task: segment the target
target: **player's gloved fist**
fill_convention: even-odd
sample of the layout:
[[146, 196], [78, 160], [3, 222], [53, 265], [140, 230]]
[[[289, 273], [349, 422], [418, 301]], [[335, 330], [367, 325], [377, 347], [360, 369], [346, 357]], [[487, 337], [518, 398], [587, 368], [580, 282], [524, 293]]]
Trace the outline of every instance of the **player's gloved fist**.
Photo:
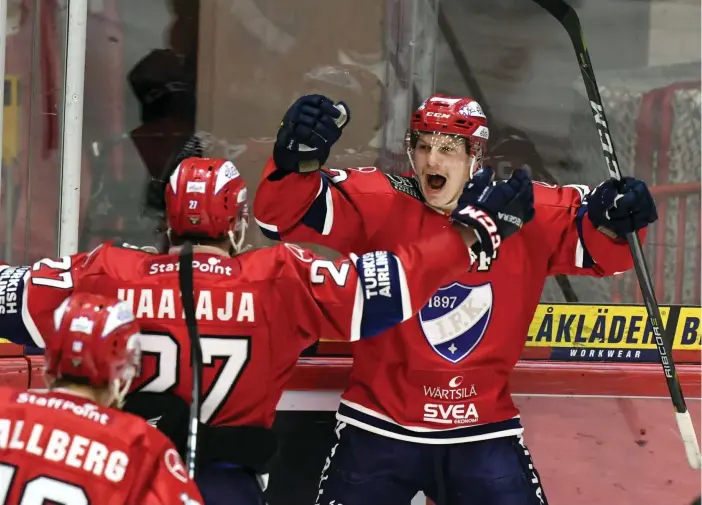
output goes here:
[[327, 97], [320, 95], [308, 95], [300, 97], [288, 110], [281, 123], [273, 151], [273, 157], [278, 170], [285, 172], [310, 172], [317, 169], [326, 162], [332, 146], [340, 137], [343, 129], [350, 120], [350, 112], [347, 106], [342, 102], [336, 104]]
[[593, 190], [585, 199], [589, 219], [598, 230], [613, 238], [623, 238], [628, 234], [644, 228], [658, 219], [655, 202], [645, 182], [631, 177], [625, 177], [620, 181], [611, 179], [602, 183]]
[[491, 168], [483, 168], [474, 175], [466, 186], [451, 216], [453, 220], [474, 228], [479, 241], [478, 251], [482, 250], [490, 257], [505, 239], [520, 230], [522, 226], [534, 218], [534, 198], [532, 182], [526, 170], [516, 169], [508, 180], [495, 183], [491, 182], [494, 174]]

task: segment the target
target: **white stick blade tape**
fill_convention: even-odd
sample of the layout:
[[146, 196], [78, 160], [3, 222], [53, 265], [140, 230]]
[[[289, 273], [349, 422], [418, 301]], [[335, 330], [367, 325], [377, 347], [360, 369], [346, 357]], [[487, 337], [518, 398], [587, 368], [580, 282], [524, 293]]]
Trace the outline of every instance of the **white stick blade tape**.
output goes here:
[[676, 413], [676, 419], [685, 449], [687, 457], [690, 467], [696, 470], [702, 468], [702, 460], [698, 443], [693, 423], [689, 411], [682, 413]]

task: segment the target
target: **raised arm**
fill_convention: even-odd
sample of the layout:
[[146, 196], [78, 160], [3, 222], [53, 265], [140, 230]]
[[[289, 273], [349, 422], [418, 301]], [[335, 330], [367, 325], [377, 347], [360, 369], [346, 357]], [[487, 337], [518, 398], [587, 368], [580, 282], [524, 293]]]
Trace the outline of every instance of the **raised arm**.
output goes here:
[[559, 274], [605, 276], [629, 270], [634, 265], [624, 236], [631, 231], [638, 231], [643, 241], [646, 233], [646, 227], [657, 220], [655, 204], [645, 184], [641, 181], [628, 178], [621, 190], [611, 181], [604, 182], [592, 191], [586, 186], [562, 186], [535, 184], [536, 225], [540, 227], [540, 235], [550, 252], [549, 274]]
[[76, 266], [84, 259], [85, 253], [56, 259], [44, 258], [29, 266], [13, 266], [0, 263], [0, 329], [4, 337], [17, 344], [44, 347], [43, 334], [49, 334], [46, 325], [51, 323], [53, 311], [74, 291]]
[[55, 310], [74, 290], [89, 268], [102, 260], [102, 254], [111, 244], [106, 243], [99, 246], [88, 253], [80, 253], [59, 258], [44, 258], [28, 266], [13, 266], [0, 263], [0, 329], [2, 336], [18, 344], [45, 348], [44, 335], [52, 335], [53, 315]]
[[375, 251], [334, 261], [327, 260], [314, 255], [311, 251], [289, 244], [280, 245], [281, 269], [278, 283], [281, 305], [287, 309], [288, 317], [302, 334], [312, 339], [322, 338], [353, 341], [374, 336], [416, 314], [445, 281], [456, 277], [467, 270], [471, 263], [469, 248], [477, 239], [469, 228], [457, 228], [447, 223], [444, 229], [430, 237], [398, 247], [395, 251]]
[[343, 129], [349, 120], [349, 110], [343, 103], [335, 104], [329, 99], [320, 95], [308, 95], [300, 98], [288, 109], [281, 123], [271, 158], [267, 163], [254, 200], [254, 216], [264, 235], [274, 240], [317, 243], [347, 253], [366, 249], [365, 244], [380, 228], [386, 219], [395, 193], [387, 177], [374, 167], [366, 167], [341, 170], [321, 168], [329, 157], [332, 145], [340, 138]]
[[254, 200], [254, 217], [265, 237], [275, 240], [316, 243], [347, 254], [354, 250], [367, 250], [365, 244], [386, 222], [396, 191], [392, 186], [387, 176], [374, 167], [339, 169], [323, 169], [308, 174], [292, 173], [282, 174], [271, 157], [267, 164]]

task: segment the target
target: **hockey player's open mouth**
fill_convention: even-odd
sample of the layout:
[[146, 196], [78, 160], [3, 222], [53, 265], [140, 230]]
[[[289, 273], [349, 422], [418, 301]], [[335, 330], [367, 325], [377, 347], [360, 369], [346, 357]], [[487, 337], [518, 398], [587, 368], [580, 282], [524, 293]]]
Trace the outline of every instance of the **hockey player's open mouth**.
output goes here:
[[446, 184], [447, 180], [444, 176], [437, 174], [425, 174], [425, 180], [427, 185], [429, 189], [436, 191], [440, 191]]

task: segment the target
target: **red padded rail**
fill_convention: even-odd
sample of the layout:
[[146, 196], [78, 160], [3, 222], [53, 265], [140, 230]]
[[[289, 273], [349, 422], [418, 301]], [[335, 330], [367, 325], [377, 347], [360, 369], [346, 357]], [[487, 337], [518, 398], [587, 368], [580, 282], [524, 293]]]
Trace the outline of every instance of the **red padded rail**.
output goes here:
[[[339, 357], [348, 358], [351, 354], [351, 343], [342, 341], [320, 341], [317, 348], [317, 352], [328, 357]], [[522, 350], [521, 359], [526, 360], [549, 360], [554, 348], [544, 347], [526, 347]], [[676, 363], [700, 363], [700, 351], [675, 349], [672, 355]]]
[[30, 372], [31, 368], [29, 359], [23, 355], [23, 346], [16, 345], [12, 344], [0, 343], [0, 385], [21, 388], [26, 388], [30, 387], [31, 376]]
[[41, 369], [36, 372], [31, 368], [30, 359], [24, 356], [24, 346], [8, 343], [0, 343], [0, 385], [22, 388], [26, 388], [31, 387], [32, 373], [37, 373], [41, 376]]
[[[518, 363], [510, 382], [512, 392], [519, 394], [637, 396], [668, 396], [667, 388], [660, 365], [635, 363], [590, 363], [523, 361]], [[286, 390], [343, 390], [348, 380], [351, 362], [350, 358], [301, 358]], [[43, 387], [43, 356], [29, 356], [24, 358], [0, 359], [0, 383], [16, 383], [20, 386], [25, 380], [25, 387]], [[702, 367], [698, 365], [678, 365], [677, 370], [685, 395], [691, 398], [699, 398], [702, 386]], [[30, 362], [31, 376], [26, 373], [27, 362]]]
[[24, 355], [24, 348], [23, 346], [10, 343], [0, 343], [0, 358], [15, 357], [20, 357]]

